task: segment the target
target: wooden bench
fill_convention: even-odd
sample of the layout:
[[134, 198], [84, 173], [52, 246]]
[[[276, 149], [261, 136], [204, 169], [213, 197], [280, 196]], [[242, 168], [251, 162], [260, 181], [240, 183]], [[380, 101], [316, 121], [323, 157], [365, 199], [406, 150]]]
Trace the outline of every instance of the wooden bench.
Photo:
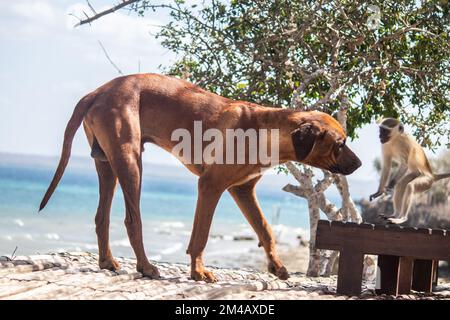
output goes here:
[[437, 283], [438, 260], [450, 260], [450, 231], [420, 228], [405, 227], [394, 225], [376, 225], [364, 223], [360, 224], [334, 221], [319, 220], [316, 237], [316, 248], [323, 249], [336, 250], [340, 252], [339, 261], [337, 289], [337, 294], [359, 295], [361, 290], [364, 254], [378, 255], [378, 270], [376, 292], [380, 294], [389, 294], [394, 295], [410, 293], [411, 289], [417, 291], [432, 292], [433, 284]]

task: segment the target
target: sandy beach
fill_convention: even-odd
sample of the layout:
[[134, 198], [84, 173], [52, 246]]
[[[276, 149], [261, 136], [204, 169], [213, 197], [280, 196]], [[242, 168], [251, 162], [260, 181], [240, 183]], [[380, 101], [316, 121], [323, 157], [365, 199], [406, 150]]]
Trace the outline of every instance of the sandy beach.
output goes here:
[[450, 299], [450, 282], [439, 281], [437, 288], [432, 294], [416, 293], [401, 296], [375, 295], [373, 282], [363, 282], [363, 291], [359, 297], [352, 297], [336, 294], [336, 276], [312, 278], [307, 276], [302, 272], [292, 272], [288, 281], [281, 281], [269, 273], [247, 268], [238, 269], [210, 267], [215, 273], [219, 281], [212, 284], [192, 281], [189, 277], [189, 266], [184, 264], [156, 262], [161, 274], [161, 279], [151, 281], [135, 271], [135, 259], [118, 258], [122, 269], [117, 273], [99, 269], [97, 265], [97, 255], [85, 252], [63, 253], [46, 255], [20, 256], [11, 261], [4, 258], [0, 261], [0, 299], [162, 299], [191, 299], [195, 300], [228, 299], [256, 300], [263, 299], [285, 299], [292, 300], [313, 299], [317, 300], [326, 299], [336, 300], [359, 299], [380, 300], [389, 299], [408, 300], [425, 299], [429, 300]]

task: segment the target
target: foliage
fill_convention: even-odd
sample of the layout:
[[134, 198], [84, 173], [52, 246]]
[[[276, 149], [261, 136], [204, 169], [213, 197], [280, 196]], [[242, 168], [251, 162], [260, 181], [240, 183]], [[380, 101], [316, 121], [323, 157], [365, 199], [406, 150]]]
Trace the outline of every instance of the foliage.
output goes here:
[[398, 117], [416, 129], [414, 133], [420, 142], [430, 147], [449, 143], [450, 129], [448, 122], [450, 117], [449, 98], [449, 17], [447, 0], [421, 1], [410, 0], [366, 1], [249, 0], [211, 1], [197, 6], [178, 0], [168, 4], [157, 5], [154, 1], [137, 1], [132, 8], [142, 15], [148, 10], [164, 8], [170, 11], [171, 21], [161, 28], [158, 34], [163, 46], [176, 53], [179, 59], [167, 72], [173, 75], [181, 76], [207, 89], [227, 97], [251, 101], [258, 103], [286, 107], [290, 105], [293, 91], [301, 87], [299, 98], [304, 105], [317, 107], [329, 112], [337, 110], [343, 96], [347, 97], [350, 104], [348, 111], [348, 131], [350, 136], [355, 137], [357, 128], [372, 121], [374, 117], [387, 116]]

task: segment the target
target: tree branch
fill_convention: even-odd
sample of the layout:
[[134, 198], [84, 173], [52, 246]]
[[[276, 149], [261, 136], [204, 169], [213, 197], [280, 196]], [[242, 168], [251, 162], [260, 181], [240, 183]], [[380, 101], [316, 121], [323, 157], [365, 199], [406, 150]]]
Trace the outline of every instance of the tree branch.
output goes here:
[[104, 53], [106, 57], [112, 66], [117, 70], [120, 75], [123, 75], [123, 73], [118, 67], [112, 60], [109, 56], [106, 50], [101, 42], [101, 41], [98, 40], [98, 42]]
[[[75, 27], [90, 23], [104, 16], [114, 12], [120, 9], [137, 2], [141, 0], [123, 0], [122, 2], [109, 9], [103, 11], [99, 13], [97, 13], [90, 17], [86, 16], [88, 17], [85, 19], [81, 19], [80, 22], [75, 25]], [[96, 12], [92, 6], [90, 4], [88, 0], [88, 5], [90, 8], [94, 13]]]
[[304, 191], [306, 190], [298, 186], [295, 186], [291, 184], [288, 184], [282, 188], [283, 191], [288, 192], [303, 198], [308, 198], [308, 196], [307, 192]]

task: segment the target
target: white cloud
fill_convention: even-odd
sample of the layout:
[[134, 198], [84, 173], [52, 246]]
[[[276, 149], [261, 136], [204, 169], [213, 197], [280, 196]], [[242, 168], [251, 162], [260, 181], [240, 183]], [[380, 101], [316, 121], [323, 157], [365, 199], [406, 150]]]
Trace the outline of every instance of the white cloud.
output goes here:
[[15, 224], [16, 224], [21, 227], [25, 226], [24, 225], [23, 221], [19, 219], [16, 219], [14, 220]]
[[20, 16], [28, 19], [48, 23], [52, 23], [55, 19], [57, 14], [55, 8], [51, 6], [48, 2], [42, 1], [15, 1], [11, 7], [12, 12]]
[[[80, 2], [67, 7], [65, 17], [65, 24], [67, 32], [71, 38], [70, 45], [76, 47], [76, 50], [83, 54], [83, 58], [93, 63], [109, 64], [108, 63], [97, 41], [101, 41], [104, 46], [113, 60], [124, 73], [133, 73], [138, 71], [138, 61], [142, 62], [143, 71], [147, 71], [146, 64], [160, 60], [170, 61], [171, 55], [161, 57], [164, 51], [154, 36], [159, 30], [157, 26], [163, 23], [153, 17], [139, 17], [132, 13], [130, 14], [126, 11], [119, 11], [106, 16], [94, 22], [90, 25], [85, 25], [74, 28], [75, 24], [79, 21], [73, 16], [83, 17], [83, 12], [91, 12], [85, 3]], [[107, 8], [98, 7], [97, 12]]]

